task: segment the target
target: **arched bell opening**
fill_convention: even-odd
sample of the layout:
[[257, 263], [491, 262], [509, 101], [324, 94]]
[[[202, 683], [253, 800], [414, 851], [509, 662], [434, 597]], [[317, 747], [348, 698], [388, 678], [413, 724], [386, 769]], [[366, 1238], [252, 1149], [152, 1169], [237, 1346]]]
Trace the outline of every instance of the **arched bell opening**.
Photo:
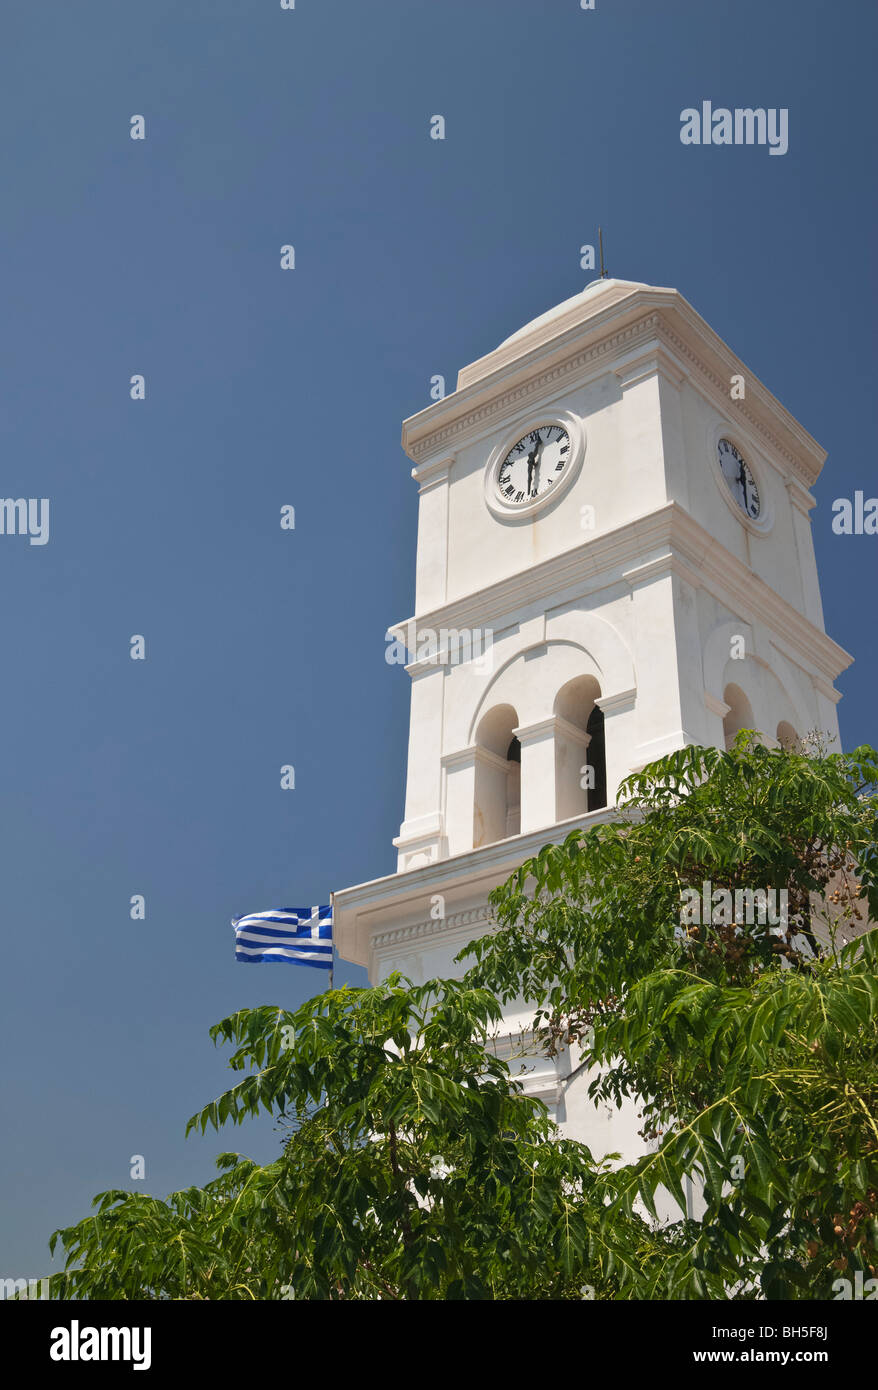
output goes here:
[[754, 720], [752, 708], [749, 700], [742, 689], [734, 683], [730, 683], [725, 689], [723, 697], [725, 704], [729, 707], [723, 721], [723, 730], [726, 749], [729, 749], [736, 735], [741, 729], [754, 727]]
[[607, 791], [604, 714], [596, 702], [602, 693], [596, 677], [584, 675], [567, 682], [557, 694], [554, 704], [556, 720], [555, 743], [556, 819], [561, 821], [607, 805]]
[[786, 720], [782, 720], [777, 724], [776, 737], [778, 746], [785, 751], [798, 752], [801, 746], [801, 741], [794, 726]]
[[473, 847], [495, 842], [520, 833], [521, 813], [521, 746], [513, 731], [519, 726], [518, 714], [513, 706], [503, 703], [486, 712], [478, 726], [475, 739], [476, 751], [474, 782], [474, 806]]

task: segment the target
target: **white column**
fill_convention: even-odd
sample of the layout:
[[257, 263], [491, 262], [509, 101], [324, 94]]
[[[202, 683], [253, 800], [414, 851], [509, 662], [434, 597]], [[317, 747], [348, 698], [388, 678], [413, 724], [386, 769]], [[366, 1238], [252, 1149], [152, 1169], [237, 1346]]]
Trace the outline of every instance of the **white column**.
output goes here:
[[636, 709], [637, 691], [633, 688], [599, 697], [595, 702], [604, 714], [605, 755], [608, 806], [613, 806], [617, 802], [619, 784], [632, 770], [632, 760], [637, 740]]
[[560, 821], [584, 814], [588, 808], [587, 802], [588, 792], [583, 783], [584, 776], [583, 767], [587, 765], [587, 749], [592, 737], [585, 731], [561, 716], [554, 717], [555, 760], [555, 820]]
[[[637, 665], [638, 693], [637, 743], [631, 753], [630, 770], [639, 769], [654, 760], [698, 740], [703, 724], [703, 667], [694, 590], [700, 582], [698, 576], [674, 554], [670, 550], [623, 574], [632, 589], [634, 635]], [[607, 743], [609, 762], [610, 748], [608, 732]]]
[[[394, 843], [399, 852], [398, 867], [401, 871], [445, 856], [441, 810], [441, 745], [443, 724], [445, 667], [427, 663], [413, 663], [406, 668], [412, 678], [405, 812], [405, 817]], [[417, 853], [417, 864], [412, 861]]]
[[444, 818], [448, 856], [469, 852], [474, 846], [474, 813], [476, 794], [476, 759], [480, 750], [475, 746], [470, 746], [455, 753], [444, 756], [441, 760], [445, 775], [445, 805]]
[[689, 504], [683, 433], [680, 388], [686, 376], [678, 362], [659, 343], [651, 343], [613, 368], [622, 390], [621, 446], [624, 463], [624, 485], [635, 514], [659, 507], [673, 499], [686, 508]]
[[475, 757], [474, 798], [472, 818], [472, 847], [494, 843], [507, 837], [507, 797], [509, 766], [507, 759], [485, 748], [477, 747]]
[[449, 474], [454, 462], [454, 456], [448, 456], [418, 466], [412, 470], [412, 477], [419, 483], [419, 511], [416, 570], [416, 590], [415, 613], [424, 613], [443, 604], [447, 596], [448, 529], [449, 519]]
[[795, 542], [802, 584], [803, 610], [806, 617], [820, 630], [824, 631], [824, 619], [809, 512], [816, 504], [816, 499], [792, 477], [786, 483], [791, 505]]
[[555, 718], [551, 717], [533, 724], [513, 730], [521, 745], [521, 833], [554, 825], [556, 821]]
[[507, 837], [507, 792], [510, 763], [503, 757], [479, 745], [473, 745], [442, 758], [446, 778], [445, 813], [444, 818], [449, 856], [465, 853], [482, 845], [496, 842]]

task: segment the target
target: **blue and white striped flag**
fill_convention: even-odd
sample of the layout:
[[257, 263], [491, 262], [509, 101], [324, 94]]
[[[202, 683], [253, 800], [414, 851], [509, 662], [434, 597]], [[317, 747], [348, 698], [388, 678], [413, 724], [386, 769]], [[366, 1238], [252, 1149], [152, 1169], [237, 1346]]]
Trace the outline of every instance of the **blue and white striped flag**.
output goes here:
[[307, 908], [289, 908], [269, 910], [232, 919], [236, 937], [236, 960], [245, 963], [284, 962], [328, 970], [332, 970], [333, 958], [332, 931], [332, 912], [330, 904]]

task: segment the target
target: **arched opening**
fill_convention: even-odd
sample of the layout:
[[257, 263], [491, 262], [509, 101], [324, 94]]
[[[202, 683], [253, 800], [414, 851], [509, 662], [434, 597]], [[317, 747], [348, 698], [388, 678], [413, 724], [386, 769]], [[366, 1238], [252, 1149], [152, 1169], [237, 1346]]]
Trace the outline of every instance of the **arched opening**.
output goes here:
[[800, 739], [794, 727], [787, 721], [783, 720], [778, 723], [776, 734], [777, 742], [780, 748], [786, 751], [795, 752], [799, 751], [800, 747]]
[[554, 704], [554, 712], [558, 721], [555, 738], [556, 818], [561, 821], [607, 805], [605, 742], [603, 713], [595, 702], [601, 695], [600, 685], [593, 676], [579, 676], [568, 682], [559, 691]]
[[519, 722], [516, 710], [510, 705], [503, 704], [489, 710], [479, 722], [475, 739], [477, 753], [475, 761], [473, 843], [474, 847], [495, 842], [520, 833], [520, 787], [521, 747], [513, 732]]
[[736, 734], [743, 728], [754, 728], [754, 719], [751, 705], [746, 695], [740, 687], [732, 683], [725, 688], [723, 698], [729, 709], [723, 720], [723, 727], [726, 750], [730, 747]]
[[606, 761], [605, 742], [604, 712], [595, 704], [588, 720], [587, 729], [590, 739], [588, 747], [588, 764], [593, 768], [594, 786], [587, 790], [588, 811], [606, 807], [607, 803]]
[[519, 834], [521, 817], [521, 747], [518, 737], [513, 736], [506, 753], [508, 765], [506, 791], [506, 837]]

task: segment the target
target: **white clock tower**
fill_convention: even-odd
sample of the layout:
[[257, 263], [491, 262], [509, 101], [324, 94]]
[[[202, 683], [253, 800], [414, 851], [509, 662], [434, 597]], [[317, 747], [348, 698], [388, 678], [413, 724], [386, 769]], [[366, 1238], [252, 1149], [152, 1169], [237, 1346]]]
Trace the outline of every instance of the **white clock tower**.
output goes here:
[[[402, 436], [420, 496], [415, 616], [393, 630], [410, 653], [411, 707], [405, 816], [397, 838], [398, 873], [334, 894], [335, 936], [341, 956], [367, 966], [373, 982], [398, 969], [416, 981], [462, 973], [453, 958], [466, 942], [490, 927], [488, 892], [542, 846], [611, 813], [619, 784], [628, 773], [689, 742], [723, 747], [740, 727], [757, 727], [768, 740], [787, 742], [815, 728], [838, 737], [834, 681], [852, 659], [825, 635], [809, 515], [825, 453], [676, 290], [604, 278], [530, 323], [459, 373], [456, 391], [405, 422]], [[616, 1149], [631, 1156], [640, 1148], [635, 1113], [598, 1111], [585, 1096], [585, 1077], [566, 1083], [577, 1058], [528, 1060], [524, 1088], [544, 1100], [565, 1132], [588, 1142], [597, 1155]], [[511, 1039], [527, 1014], [510, 1015]]]

